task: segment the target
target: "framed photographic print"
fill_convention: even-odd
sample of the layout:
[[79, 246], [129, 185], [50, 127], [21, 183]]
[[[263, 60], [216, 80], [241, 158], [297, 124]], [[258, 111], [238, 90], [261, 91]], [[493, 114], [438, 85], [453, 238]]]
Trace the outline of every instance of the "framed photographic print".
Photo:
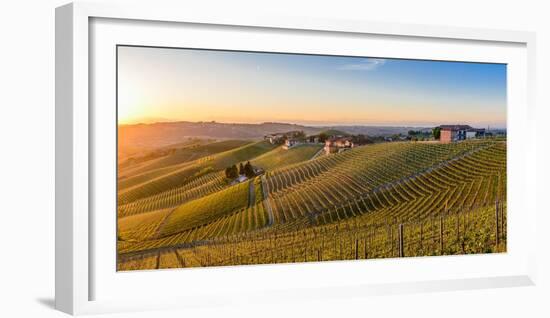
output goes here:
[[217, 266], [442, 255], [493, 253], [506, 252], [506, 64], [281, 53], [130, 46], [117, 46], [118, 160], [117, 168], [118, 270], [129, 270]]
[[285, 17], [236, 17], [184, 15], [180, 9], [139, 7], [123, 8], [108, 5], [72, 4], [56, 9], [56, 308], [72, 314], [230, 303], [245, 294], [248, 302], [267, 297], [274, 301], [422, 291], [533, 285], [534, 193], [525, 189], [535, 184], [534, 153], [532, 114], [533, 54], [534, 37], [532, 33], [372, 23], [358, 21], [302, 20]]

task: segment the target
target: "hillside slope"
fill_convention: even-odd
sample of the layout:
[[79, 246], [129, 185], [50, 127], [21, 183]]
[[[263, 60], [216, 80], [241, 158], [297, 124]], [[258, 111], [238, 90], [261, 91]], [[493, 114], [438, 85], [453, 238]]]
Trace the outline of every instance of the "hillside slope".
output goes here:
[[[250, 205], [246, 198], [250, 196], [247, 183], [232, 188], [241, 190], [231, 194], [225, 190], [218, 191], [201, 199], [194, 200], [172, 211], [163, 221], [166, 225], [159, 230], [157, 215], [164, 212], [141, 217], [145, 220], [151, 219], [151, 226], [157, 229], [156, 235], [144, 235], [140, 241], [119, 241], [119, 250], [130, 255], [147, 255], [175, 246], [186, 248], [187, 244], [200, 245], [223, 244], [234, 241], [241, 242], [279, 238], [305, 231], [319, 238], [319, 231], [332, 231], [332, 235], [337, 235], [344, 228], [382, 228], [401, 223], [424, 222], [438, 216], [456, 213], [470, 213], [474, 211], [489, 211], [498, 202], [506, 202], [506, 143], [493, 141], [474, 141], [450, 144], [424, 143], [387, 143], [357, 147], [350, 151], [279, 167], [265, 175], [265, 186], [256, 178], [252, 184], [257, 194], [256, 204]], [[266, 208], [267, 204], [274, 215], [274, 222], [270, 226], [266, 219]], [[293, 241], [287, 248], [293, 249], [305, 243]], [[272, 150], [257, 159], [281, 154]], [[484, 222], [485, 218], [474, 222]], [[379, 257], [386, 255], [380, 252]]]

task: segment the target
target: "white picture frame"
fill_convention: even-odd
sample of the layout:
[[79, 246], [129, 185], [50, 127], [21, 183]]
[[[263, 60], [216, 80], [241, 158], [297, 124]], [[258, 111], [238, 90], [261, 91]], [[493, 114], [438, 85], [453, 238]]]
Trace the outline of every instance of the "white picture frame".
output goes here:
[[[238, 303], [244, 301], [238, 295], [246, 295], [246, 302], [303, 300], [427, 291], [441, 291], [530, 285], [535, 283], [535, 192], [521, 190], [536, 185], [535, 142], [529, 135], [535, 135], [534, 106], [535, 34], [528, 32], [508, 31], [322, 19], [302, 19], [280, 16], [217, 15], [212, 12], [190, 12], [185, 6], [163, 7], [139, 4], [128, 6], [79, 2], [56, 8], [56, 274], [56, 309], [72, 314], [97, 313], [164, 308]], [[515, 180], [510, 188], [510, 230], [518, 229], [507, 253], [503, 255], [476, 255], [465, 257], [441, 257], [379, 261], [273, 265], [131, 273], [117, 273], [111, 261], [105, 262], [113, 271], [106, 274], [96, 260], [112, 260], [111, 250], [101, 248], [105, 241], [93, 236], [98, 227], [113, 228], [106, 217], [97, 218], [90, 212], [101, 202], [94, 202], [98, 184], [110, 175], [97, 170], [103, 167], [97, 153], [108, 154], [97, 141], [112, 138], [97, 133], [98, 120], [110, 121], [104, 110], [98, 112], [92, 107], [97, 97], [90, 92], [101, 89], [91, 76], [99, 76], [94, 67], [103, 63], [108, 67], [110, 59], [92, 61], [95, 53], [93, 45], [113, 46], [118, 40], [117, 35], [132, 34], [133, 22], [162, 24], [155, 45], [170, 43], [171, 29], [180, 24], [219, 29], [235, 27], [244, 32], [252, 28], [256, 32], [275, 32], [278, 37], [291, 37], [292, 32], [317, 32], [320, 37], [356, 36], [395, 37], [421, 41], [418, 51], [419, 57], [430, 58], [427, 52], [422, 53], [421, 45], [462, 42], [466, 45], [491, 44], [515, 47], [513, 57], [500, 57], [496, 50], [490, 61], [510, 62], [514, 69], [509, 87], [511, 92], [508, 114], [510, 127], [509, 144], [518, 147], [509, 151], [509, 180]], [[147, 295], [146, 300], [114, 297], [122, 291], [136, 290], [132, 282], [150, 285], [173, 279], [181, 279], [196, 287], [198, 291], [167, 298], [163, 294]], [[484, 49], [469, 52], [439, 53], [460, 60], [484, 60]], [[92, 26], [98, 21], [122, 21], [123, 26], [113, 25], [103, 29]], [[359, 273], [368, 267], [370, 271], [355, 280], [351, 274], [328, 278], [329, 273]], [[281, 44], [273, 49], [300, 52], [308, 48], [285, 48]], [[262, 289], [257, 286], [258, 278], [265, 277], [266, 273], [275, 278], [264, 281]], [[384, 271], [403, 272], [392, 279], [380, 274]], [[422, 274], [418, 268], [451, 268]], [[222, 286], [221, 282], [244, 282], [237, 287]], [[105, 31], [128, 29], [131, 31], [112, 32], [109, 40]], [[513, 217], [514, 210], [522, 209], [521, 219]], [[199, 284], [206, 272], [210, 278], [207, 283]], [[279, 277], [293, 277], [292, 282], [280, 281]], [[330, 40], [325, 49], [318, 47], [311, 50], [330, 50]], [[314, 275], [328, 279], [313, 282]], [[153, 41], [143, 33], [143, 42]], [[225, 49], [229, 44], [217, 44]]]

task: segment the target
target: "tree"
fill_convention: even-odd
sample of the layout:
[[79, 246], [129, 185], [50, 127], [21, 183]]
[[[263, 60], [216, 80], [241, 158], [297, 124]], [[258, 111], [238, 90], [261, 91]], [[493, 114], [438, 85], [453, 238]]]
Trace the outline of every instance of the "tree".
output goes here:
[[250, 162], [247, 162], [244, 167], [244, 174], [249, 178], [251, 178], [255, 176], [254, 170]]
[[232, 171], [231, 167], [227, 167], [225, 170], [225, 174], [226, 178], [232, 178]]
[[225, 173], [226, 177], [230, 179], [234, 179], [238, 177], [239, 176], [238, 169], [236, 165], [232, 165], [234, 166], [228, 167], [225, 169]]
[[441, 131], [440, 127], [436, 127], [432, 129], [432, 133], [434, 137], [434, 139], [439, 140], [440, 138]]
[[245, 169], [242, 163], [242, 161], [239, 165], [239, 167], [238, 174], [241, 175], [245, 174]]
[[326, 133], [320, 133], [319, 136], [319, 142], [323, 143], [327, 140], [328, 136]]
[[417, 132], [413, 130], [409, 130], [408, 133], [409, 136], [414, 136], [418, 133]]
[[359, 135], [353, 135], [352, 137], [352, 141], [357, 145], [362, 145], [372, 143], [372, 141], [366, 135], [362, 134], [357, 134]]

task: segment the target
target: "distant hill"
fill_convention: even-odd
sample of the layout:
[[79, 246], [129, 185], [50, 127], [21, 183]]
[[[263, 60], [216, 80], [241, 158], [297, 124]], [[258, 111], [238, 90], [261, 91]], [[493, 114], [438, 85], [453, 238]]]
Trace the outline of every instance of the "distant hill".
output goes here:
[[169, 145], [181, 142], [186, 138], [193, 137], [213, 139], [243, 139], [258, 140], [267, 134], [274, 133], [285, 132], [295, 130], [302, 130], [307, 134], [313, 134], [322, 130], [320, 128], [308, 127], [299, 125], [280, 123], [244, 124], [219, 123], [215, 122], [171, 122], [169, 123], [139, 124], [131, 125], [123, 125], [119, 126], [119, 145], [122, 149], [126, 147], [133, 148], [141, 148], [150, 149]]
[[333, 126], [329, 128], [332, 130], [343, 131], [349, 133], [347, 134], [356, 135], [361, 134], [371, 136], [390, 136], [396, 134], [402, 134], [407, 135], [409, 130], [419, 131], [431, 131], [432, 127], [417, 127], [379, 126], [367, 126], [357, 125], [355, 126]]
[[218, 139], [216, 140], [236, 139], [259, 140], [268, 134], [299, 130], [303, 131], [308, 135], [317, 134], [324, 131], [333, 134], [361, 134], [373, 136], [400, 134], [407, 134], [408, 130], [430, 129], [428, 128], [396, 127], [366, 126], [334, 126], [316, 127], [293, 124], [269, 122], [258, 124], [225, 123], [211, 122], [192, 122], [182, 121], [180, 122], [168, 122], [148, 124], [120, 125], [118, 131], [119, 151], [140, 149], [147, 150], [166, 146], [182, 142], [189, 138]]
[[321, 133], [322, 133], [329, 136], [345, 136], [350, 135], [350, 133], [342, 130], [332, 129], [328, 129], [320, 132]]

